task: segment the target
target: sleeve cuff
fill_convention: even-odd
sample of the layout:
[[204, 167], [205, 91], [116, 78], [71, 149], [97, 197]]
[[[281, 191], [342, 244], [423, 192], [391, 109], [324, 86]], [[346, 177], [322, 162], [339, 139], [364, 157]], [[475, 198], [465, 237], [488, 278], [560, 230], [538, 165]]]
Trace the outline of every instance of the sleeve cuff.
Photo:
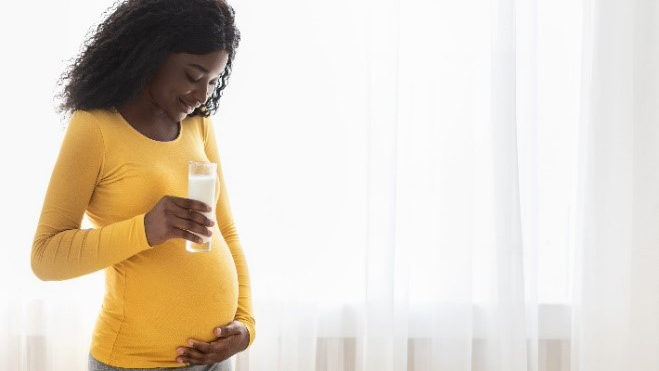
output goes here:
[[143, 250], [153, 248], [149, 245], [146, 234], [145, 221], [145, 213], [136, 216], [136, 227], [137, 231], [135, 231], [141, 248]]

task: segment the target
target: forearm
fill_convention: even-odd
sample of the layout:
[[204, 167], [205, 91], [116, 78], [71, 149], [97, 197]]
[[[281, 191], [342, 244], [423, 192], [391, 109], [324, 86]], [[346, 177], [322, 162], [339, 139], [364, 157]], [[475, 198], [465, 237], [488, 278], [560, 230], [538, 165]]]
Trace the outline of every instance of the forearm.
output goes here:
[[84, 275], [118, 263], [141, 251], [149, 248], [144, 228], [144, 213], [131, 218], [96, 229], [72, 229], [53, 234], [49, 229], [46, 223], [40, 223], [32, 248], [31, 260], [32, 270], [38, 278], [45, 281], [58, 280], [64, 280]]

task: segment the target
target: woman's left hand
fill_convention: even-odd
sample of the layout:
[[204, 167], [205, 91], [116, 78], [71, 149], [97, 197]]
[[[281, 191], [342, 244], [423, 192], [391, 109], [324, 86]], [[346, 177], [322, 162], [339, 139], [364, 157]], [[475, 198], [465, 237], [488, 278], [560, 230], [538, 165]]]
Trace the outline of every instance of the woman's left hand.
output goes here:
[[235, 320], [224, 326], [215, 329], [213, 333], [217, 336], [216, 340], [209, 342], [204, 342], [193, 339], [188, 340], [190, 347], [178, 347], [177, 351], [179, 355], [176, 360], [180, 363], [184, 363], [192, 365], [200, 365], [211, 364], [223, 361], [229, 358], [235, 354], [246, 349], [249, 343], [249, 333], [245, 325]]

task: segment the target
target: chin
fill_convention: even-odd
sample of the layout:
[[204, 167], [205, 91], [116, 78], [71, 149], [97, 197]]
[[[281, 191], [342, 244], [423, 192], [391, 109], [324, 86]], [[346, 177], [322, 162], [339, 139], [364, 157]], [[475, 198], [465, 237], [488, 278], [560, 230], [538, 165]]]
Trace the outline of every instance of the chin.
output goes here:
[[169, 116], [176, 122], [184, 119], [188, 116], [187, 114], [176, 107], [173, 111], [173, 114], [170, 113]]
[[185, 111], [180, 108], [182, 108], [180, 103], [178, 101], [178, 97], [177, 99], [177, 103], [175, 106], [173, 112], [174, 110], [175, 115], [173, 116], [176, 121], [182, 120], [186, 118], [190, 115], [196, 110], [193, 109], [189, 114]]
[[173, 122], [177, 122], [183, 118], [182, 115], [184, 115], [184, 114], [177, 112], [173, 115], [172, 114], [168, 112], [167, 115]]

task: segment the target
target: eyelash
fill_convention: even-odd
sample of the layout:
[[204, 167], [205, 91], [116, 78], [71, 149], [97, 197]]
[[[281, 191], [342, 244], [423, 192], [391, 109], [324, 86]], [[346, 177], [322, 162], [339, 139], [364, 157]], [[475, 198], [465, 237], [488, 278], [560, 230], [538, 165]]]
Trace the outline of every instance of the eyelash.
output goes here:
[[[194, 83], [198, 82], [200, 80], [195, 80], [188, 75], [186, 74], [187, 79], [191, 82]], [[215, 82], [209, 82], [209, 85], [214, 85], [218, 82], [217, 81]]]

